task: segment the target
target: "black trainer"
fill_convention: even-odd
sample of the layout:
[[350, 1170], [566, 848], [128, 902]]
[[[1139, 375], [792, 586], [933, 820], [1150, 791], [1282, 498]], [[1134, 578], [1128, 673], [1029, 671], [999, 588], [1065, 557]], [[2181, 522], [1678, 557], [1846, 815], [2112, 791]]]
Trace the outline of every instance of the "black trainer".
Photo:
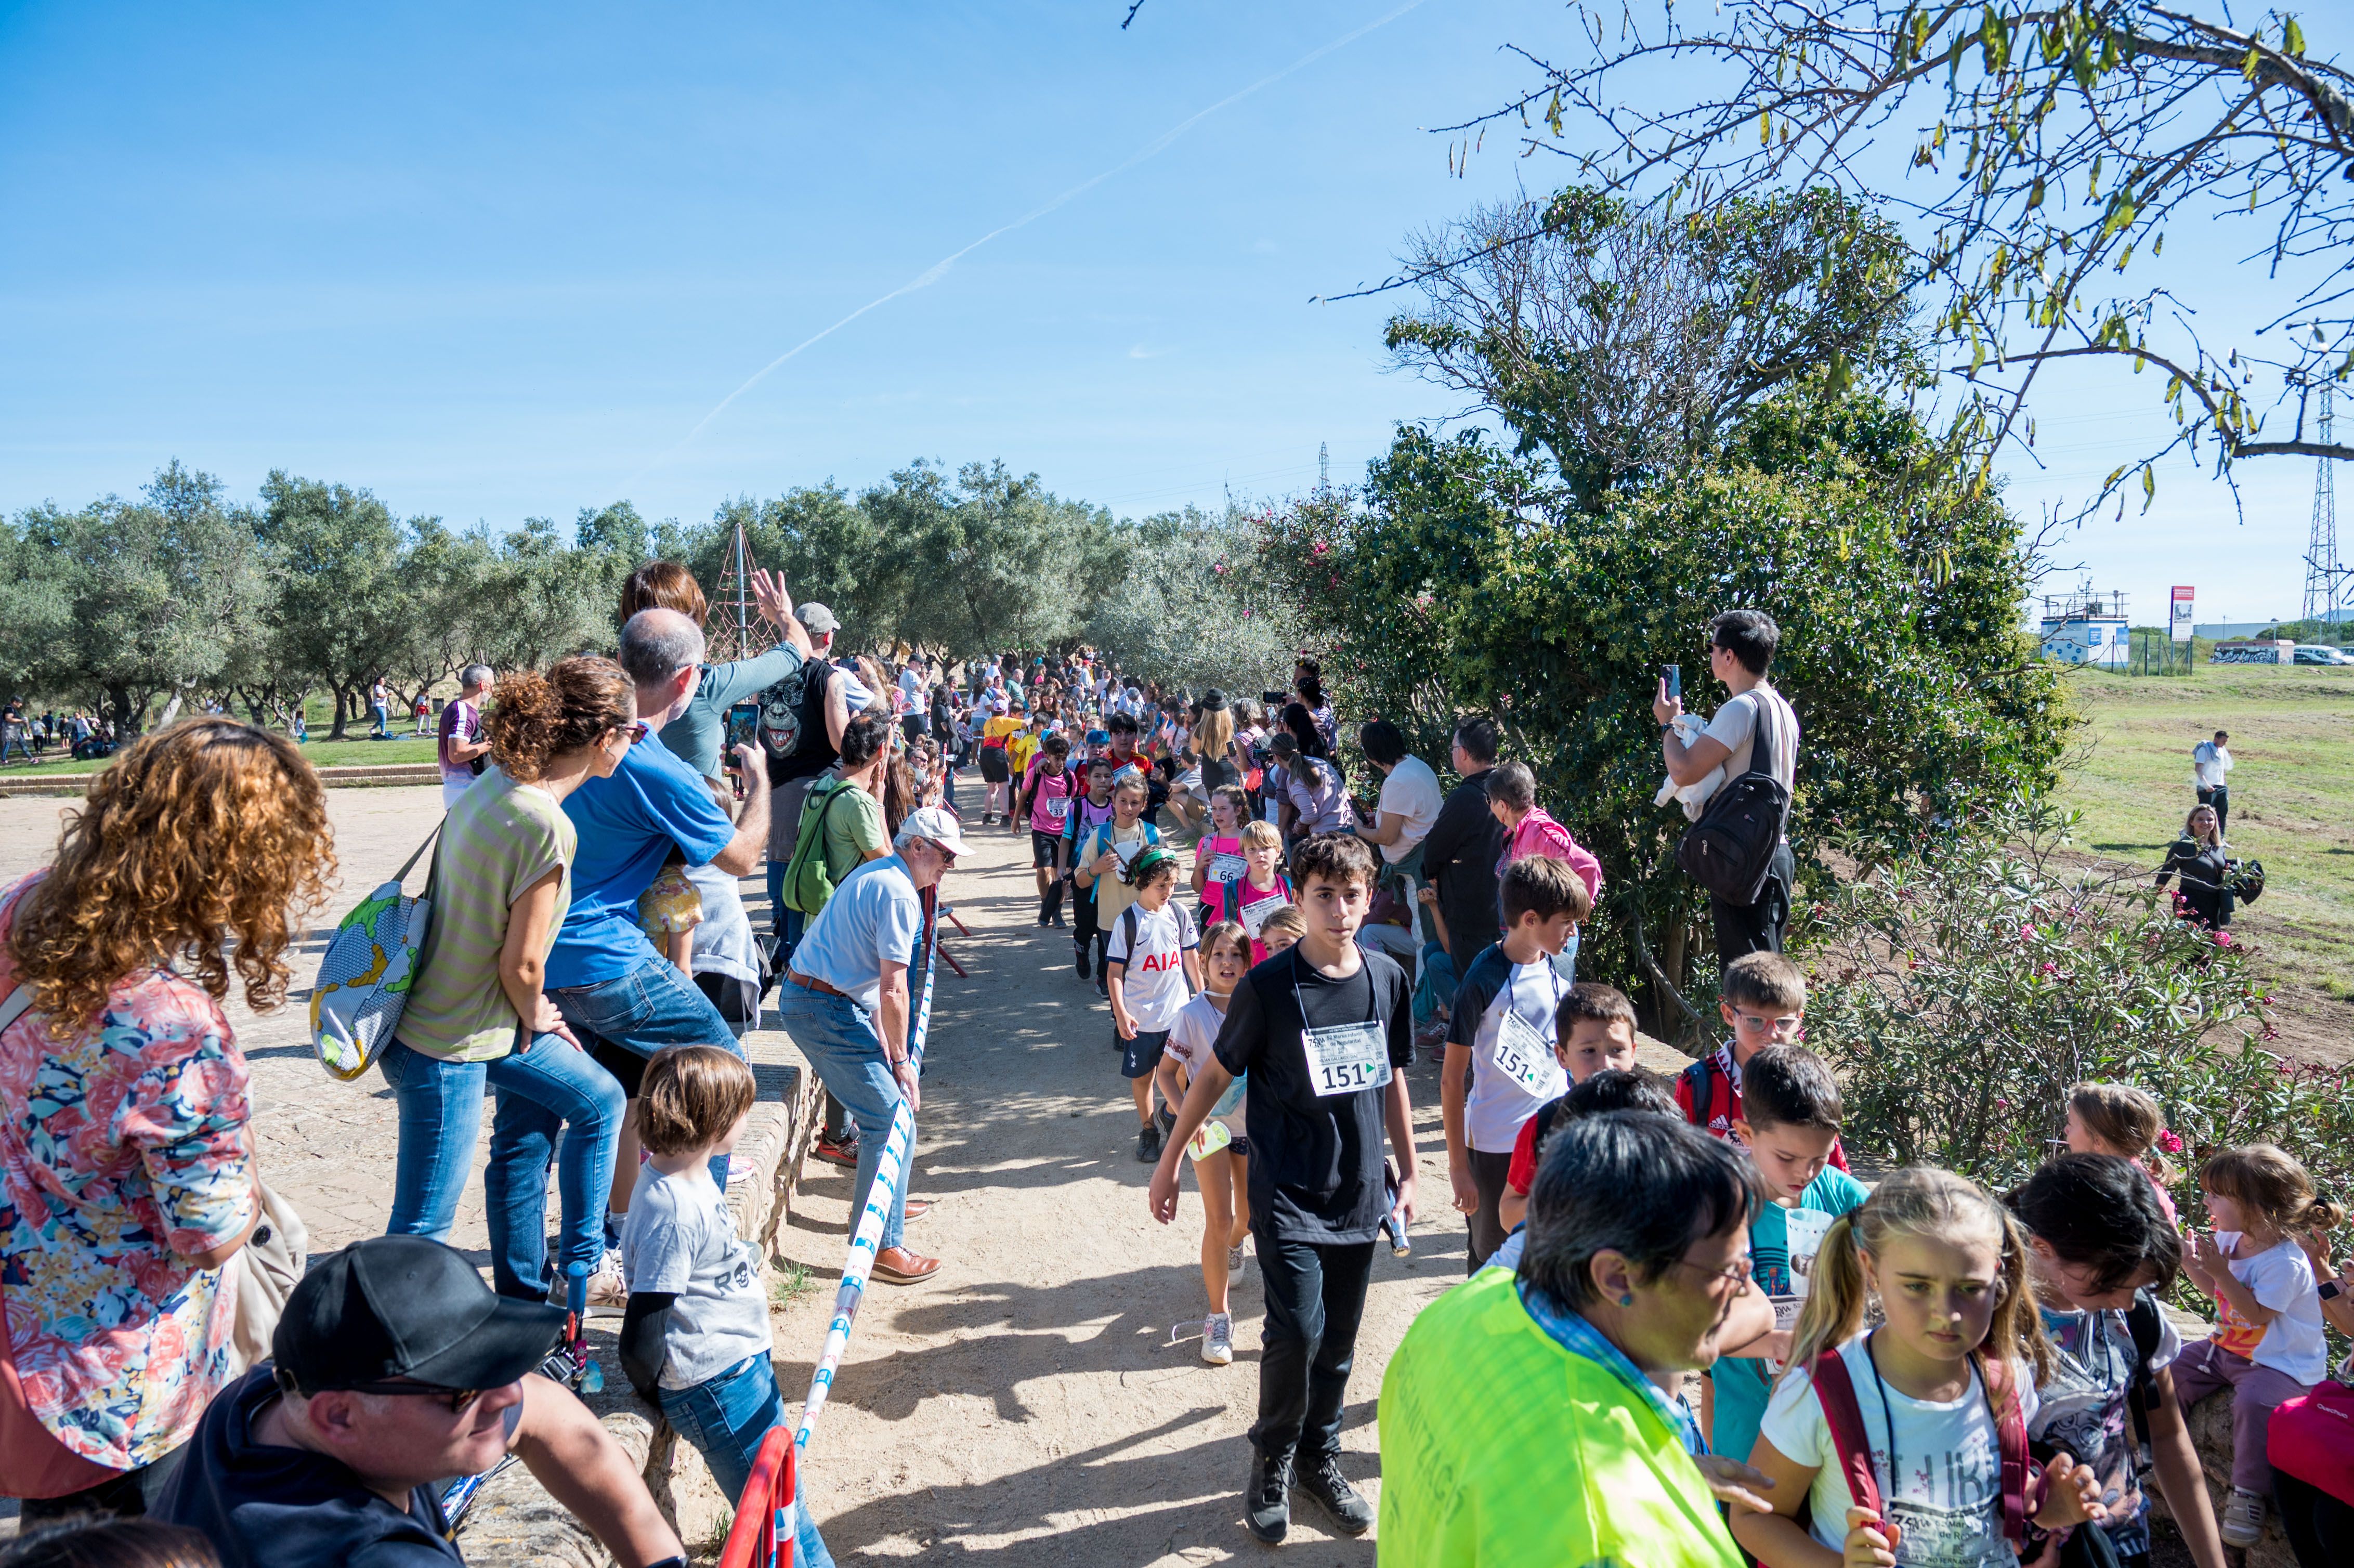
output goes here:
[[1075, 941], [1075, 969], [1077, 978], [1087, 981], [1091, 979], [1091, 942], [1083, 943]]
[[1246, 1497], [1246, 1522], [1252, 1534], [1261, 1542], [1276, 1545], [1287, 1537], [1289, 1521], [1288, 1492], [1291, 1468], [1290, 1457], [1272, 1457], [1256, 1449]]
[[1363, 1535], [1375, 1521], [1375, 1510], [1351, 1484], [1341, 1470], [1337, 1456], [1327, 1454], [1293, 1477], [1292, 1484], [1316, 1502], [1342, 1533], [1352, 1536]]
[[1162, 1139], [1161, 1128], [1155, 1123], [1147, 1123], [1139, 1128], [1136, 1158], [1139, 1162], [1156, 1163], [1161, 1154]]

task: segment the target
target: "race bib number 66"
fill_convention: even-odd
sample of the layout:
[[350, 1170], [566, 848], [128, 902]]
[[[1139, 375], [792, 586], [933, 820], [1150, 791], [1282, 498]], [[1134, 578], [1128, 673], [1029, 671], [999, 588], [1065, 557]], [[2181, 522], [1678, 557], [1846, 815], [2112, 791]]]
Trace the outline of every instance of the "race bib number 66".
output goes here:
[[1384, 1086], [1393, 1077], [1384, 1033], [1377, 1021], [1307, 1029], [1301, 1038], [1311, 1086], [1318, 1097], [1328, 1097]]

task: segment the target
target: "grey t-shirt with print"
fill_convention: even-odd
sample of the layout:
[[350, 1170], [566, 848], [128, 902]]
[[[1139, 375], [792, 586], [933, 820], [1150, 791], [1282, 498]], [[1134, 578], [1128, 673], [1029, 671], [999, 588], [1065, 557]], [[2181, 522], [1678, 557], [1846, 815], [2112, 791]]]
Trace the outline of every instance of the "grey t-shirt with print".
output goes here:
[[624, 1276], [630, 1291], [673, 1295], [664, 1338], [665, 1358], [659, 1382], [663, 1388], [684, 1390], [708, 1381], [754, 1355], [769, 1353], [771, 1339], [758, 1253], [737, 1236], [724, 1199], [700, 1162], [686, 1171], [665, 1177], [650, 1163], [641, 1166], [621, 1236]]

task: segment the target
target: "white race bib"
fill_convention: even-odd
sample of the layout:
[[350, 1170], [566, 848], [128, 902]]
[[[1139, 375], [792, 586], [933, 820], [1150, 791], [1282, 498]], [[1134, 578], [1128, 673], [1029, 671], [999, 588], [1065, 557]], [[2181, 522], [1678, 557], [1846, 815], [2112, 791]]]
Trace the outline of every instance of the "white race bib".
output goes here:
[[1384, 1032], [1377, 1021], [1307, 1029], [1301, 1037], [1311, 1085], [1320, 1097], [1384, 1086], [1392, 1078]]
[[1219, 883], [1240, 880], [1247, 874], [1248, 862], [1240, 855], [1222, 852], [1212, 857], [1207, 869], [1208, 881]]
[[1526, 1095], [1541, 1101], [1550, 1101], [1566, 1092], [1565, 1075], [1554, 1058], [1551, 1045], [1528, 1021], [1509, 1006], [1503, 1012], [1492, 1053], [1496, 1069]]
[[1063, 821], [1068, 815], [1070, 802], [1067, 798], [1055, 798], [1048, 800], [1045, 803], [1048, 813], [1057, 822]]
[[1291, 906], [1286, 900], [1269, 896], [1252, 904], [1246, 904], [1240, 912], [1241, 920], [1249, 938], [1255, 942], [1260, 939], [1267, 920], [1278, 911]]
[[1785, 1219], [1794, 1298], [1803, 1300], [1809, 1293], [1809, 1284], [1817, 1255], [1834, 1217], [1820, 1211], [1798, 1208], [1786, 1211]]

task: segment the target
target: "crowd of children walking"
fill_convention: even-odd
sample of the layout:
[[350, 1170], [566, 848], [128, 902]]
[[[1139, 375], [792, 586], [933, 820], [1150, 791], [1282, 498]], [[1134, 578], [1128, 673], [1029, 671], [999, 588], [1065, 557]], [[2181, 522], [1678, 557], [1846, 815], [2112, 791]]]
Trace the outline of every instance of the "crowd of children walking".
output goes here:
[[[1757, 1307], [1737, 1309], [1720, 1358], [1691, 1391], [1697, 1450], [1748, 1464], [1725, 1516], [1740, 1552], [1769, 1568], [2145, 1563], [2151, 1547], [2147, 1488], [2161, 1490], [2198, 1568], [2257, 1540], [2274, 1499], [2307, 1559], [2346, 1505], [2269, 1462], [2276, 1410], [2330, 1412], [2323, 1314], [2354, 1277], [2330, 1264], [2327, 1233], [2340, 1216], [2284, 1151], [2263, 1145], [2211, 1151], [2198, 1171], [2211, 1231], [2180, 1231], [2160, 1178], [2166, 1133], [2155, 1100], [2130, 1086], [2088, 1082], [2071, 1092], [2065, 1151], [2006, 1195], [1937, 1169], [1901, 1169], [1869, 1186], [1850, 1171], [1839, 1083], [1805, 1044], [1806, 976], [1777, 950], [1737, 957], [1720, 977], [1721, 1044], [1669, 1080], [1637, 1065], [1635, 1006], [1618, 988], [1576, 976], [1578, 937], [1600, 893], [1601, 867], [1537, 801], [1531, 770], [1496, 758], [1493, 730], [1458, 732], [1455, 763], [1475, 765], [1494, 835], [1433, 888], [1420, 849], [1440, 811], [1410, 800], [1352, 800], [1333, 747], [1331, 708], [1311, 670], [1305, 696], [1237, 727], [1221, 693], [1162, 721], [1120, 705], [982, 726], [1009, 753], [989, 814], [1031, 834], [1042, 925], [1073, 929], [1075, 973], [1104, 996], [1160, 1222], [1173, 1222], [1184, 1168], [1201, 1192], [1204, 1361], [1235, 1360], [1231, 1289], [1254, 1237], [1267, 1305], [1246, 1522], [1263, 1541], [1283, 1540], [1298, 1492], [1345, 1534], [1369, 1530], [1375, 1513], [1338, 1468], [1338, 1419], [1376, 1239], [1414, 1218], [1412, 989], [1444, 976], [1429, 998], [1451, 1203], [1465, 1217], [1468, 1269], [1515, 1268], [1548, 1135], [1595, 1115], [1673, 1117], [1739, 1150], [1755, 1184], [1744, 1273]], [[2183, 1412], [2217, 1390], [2232, 1398], [2232, 1474], [2220, 1510], [2211, 1507]], [[2213, 1333], [2189, 1345], [2156, 1302], [2180, 1273], [2213, 1303]], [[1484, 863], [1490, 891], [1467, 901], [1459, 865]], [[1398, 748], [1380, 734], [1364, 749], [1395, 772]]]

